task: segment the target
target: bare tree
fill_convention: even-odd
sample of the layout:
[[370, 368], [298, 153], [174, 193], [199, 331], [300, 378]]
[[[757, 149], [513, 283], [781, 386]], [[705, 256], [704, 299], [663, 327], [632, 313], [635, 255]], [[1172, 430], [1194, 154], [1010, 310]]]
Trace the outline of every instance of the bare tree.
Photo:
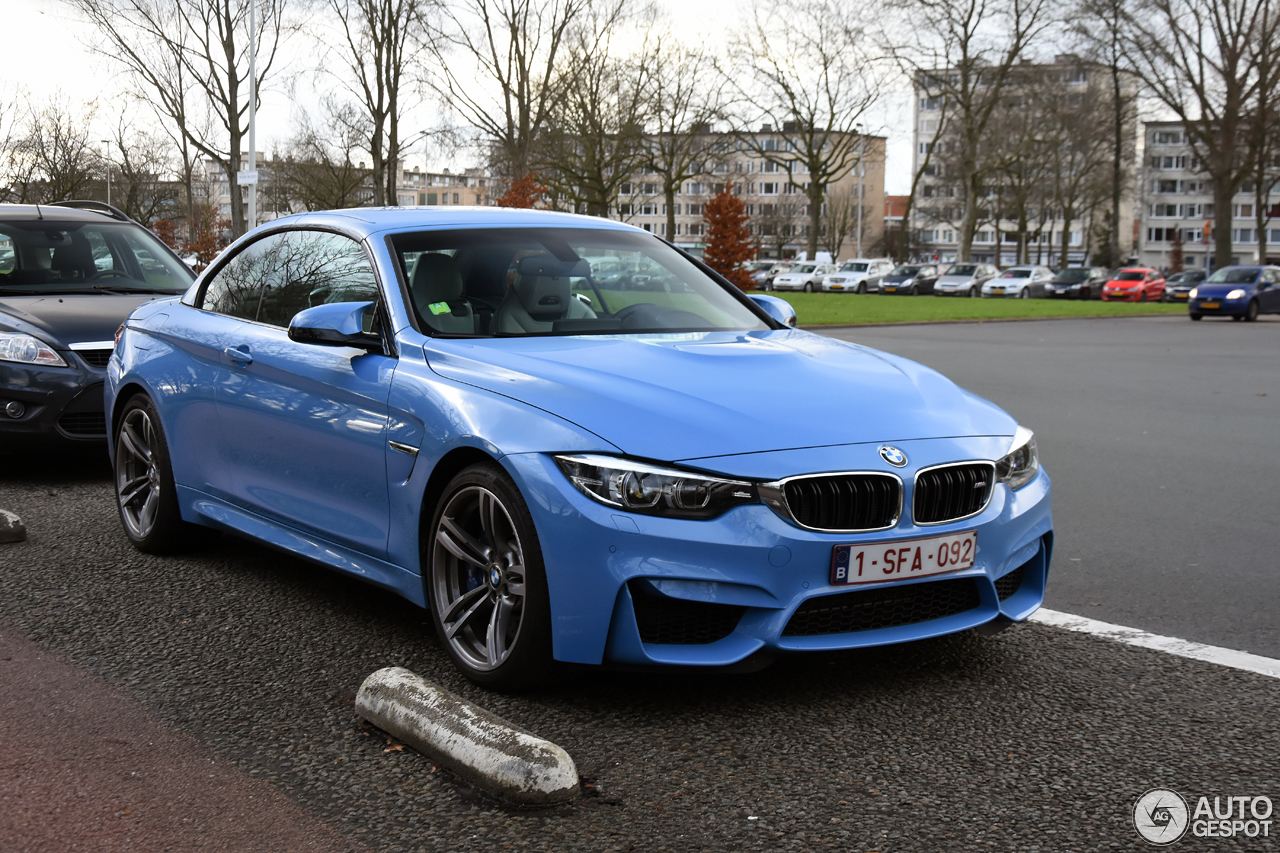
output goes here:
[[357, 99], [368, 116], [368, 134], [364, 144], [370, 155], [374, 205], [394, 204], [404, 142], [400, 130], [401, 116], [412, 106], [407, 97], [412, 90], [413, 67], [416, 55], [414, 33], [424, 30], [426, 15], [436, 4], [430, 0], [327, 0], [337, 19], [345, 52], [342, 60], [348, 73], [340, 81]]
[[944, 99], [949, 109], [949, 134], [958, 146], [955, 176], [963, 191], [958, 253], [960, 260], [969, 261], [981, 205], [994, 166], [991, 159], [982, 157], [982, 150], [1013, 68], [1024, 57], [1030, 44], [1051, 24], [1049, 0], [895, 0], [910, 23], [911, 44], [900, 45], [895, 52], [925, 96]]
[[173, 218], [180, 203], [181, 185], [172, 180], [174, 170], [172, 140], [162, 134], [139, 129], [139, 125], [126, 110], [121, 114], [111, 135], [106, 167], [111, 170], [112, 201], [133, 219], [151, 228], [157, 220]]
[[[844, 242], [857, 228], [857, 204], [854, 188], [842, 187], [828, 192], [823, 210], [821, 224], [821, 244], [825, 251], [829, 252], [833, 259], [838, 259]], [[864, 238], [866, 229], [864, 221]]]
[[76, 114], [65, 95], [59, 93], [52, 97], [38, 99], [27, 96], [17, 118], [9, 148], [10, 172], [8, 178], [10, 199], [19, 202], [48, 203], [90, 196], [103, 175], [101, 155], [94, 150], [89, 129], [96, 109], [94, 104], [86, 105], [82, 114]]
[[708, 164], [729, 152], [720, 150], [721, 142], [709, 142], [711, 123], [722, 117], [724, 110], [724, 78], [715, 74], [713, 58], [705, 48], [685, 46], [669, 32], [656, 33], [649, 56], [647, 99], [649, 119], [657, 129], [647, 140], [647, 172], [658, 176], [667, 212], [667, 236], [672, 239], [676, 232], [676, 196], [684, 182], [717, 167], [719, 163]]
[[1214, 196], [1214, 257], [1216, 266], [1228, 262], [1232, 256], [1232, 199], [1253, 169], [1253, 154], [1247, 132], [1264, 83], [1254, 51], [1257, 40], [1276, 42], [1261, 35], [1277, 25], [1276, 0], [1146, 0], [1126, 14], [1123, 31], [1137, 72], [1150, 92], [1179, 119], [1185, 129], [1191, 149], [1210, 178]]
[[1257, 70], [1258, 86], [1247, 133], [1254, 169], [1253, 173], [1255, 226], [1259, 263], [1266, 263], [1268, 254], [1268, 227], [1273, 217], [1274, 209], [1269, 200], [1270, 193], [1280, 182], [1280, 77], [1280, 26], [1277, 21], [1280, 16], [1280, 3], [1270, 2], [1265, 5], [1252, 44], [1253, 63]]
[[[460, 0], [443, 8], [443, 21], [432, 27], [423, 47], [431, 54], [436, 71], [430, 83], [449, 104], [488, 141], [494, 165], [513, 179], [529, 173], [534, 165], [536, 146], [545, 130], [558, 92], [555, 83], [564, 76], [561, 55], [570, 37], [571, 28], [596, 0]], [[621, 15], [622, 0], [598, 0], [613, 3]]]
[[[848, 16], [837, 0], [761, 0], [735, 47], [736, 60], [730, 78], [751, 117], [751, 124], [739, 126], [740, 137], [754, 155], [779, 168], [794, 187], [803, 189], [807, 199], [808, 253], [811, 258], [818, 249], [822, 203], [828, 186], [849, 174], [858, 163], [862, 145], [860, 124], [879, 96], [881, 75], [869, 57], [872, 41], [859, 26], [846, 24]], [[770, 124], [769, 135], [750, 131], [760, 119]]]
[[334, 97], [324, 98], [322, 120], [318, 125], [312, 116], [304, 114], [300, 117], [295, 135], [286, 143], [272, 168], [274, 176], [270, 191], [276, 194], [272, 201], [278, 209], [286, 210], [298, 205], [307, 210], [343, 209], [376, 203], [377, 185], [370, 170], [358, 160], [369, 137], [370, 116], [354, 105]]
[[1106, 265], [1111, 266], [1121, 263], [1120, 238], [1122, 194], [1129, 180], [1134, 160], [1134, 148], [1126, 130], [1136, 122], [1137, 88], [1130, 85], [1131, 74], [1130, 59], [1124, 35], [1126, 20], [1136, 0], [1082, 0], [1071, 29], [1083, 46], [1088, 57], [1105, 67], [1109, 86], [1109, 97], [1106, 109], [1110, 131], [1110, 145], [1108, 157], [1110, 169], [1110, 214], [1108, 221]]
[[173, 130], [198, 153], [216, 162], [228, 177], [233, 235], [243, 234], [246, 226], [241, 189], [234, 178], [240, 169], [248, 130], [249, 32], [250, 4], [257, 8], [257, 92], [269, 75], [282, 40], [292, 31], [284, 16], [286, 0], [68, 0], [86, 16], [99, 35], [96, 51], [124, 66], [158, 112], [173, 122]]
[[555, 85], [561, 94], [549, 112], [543, 141], [535, 160], [538, 175], [557, 198], [577, 212], [607, 217], [622, 183], [630, 181], [635, 170], [645, 161], [644, 124], [647, 114], [647, 79], [650, 68], [648, 51], [642, 48], [630, 57], [618, 57], [613, 38], [617, 20], [613, 10], [590, 10], [580, 17]]

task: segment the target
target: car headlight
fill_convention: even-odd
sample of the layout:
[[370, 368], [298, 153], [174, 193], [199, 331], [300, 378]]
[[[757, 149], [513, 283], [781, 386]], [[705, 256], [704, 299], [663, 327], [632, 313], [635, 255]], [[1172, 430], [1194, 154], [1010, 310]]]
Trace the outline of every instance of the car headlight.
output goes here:
[[566, 455], [554, 457], [557, 464], [573, 485], [586, 496], [602, 504], [637, 513], [687, 519], [707, 519], [717, 517], [735, 506], [760, 503], [756, 486], [750, 482], [722, 479], [619, 457], [596, 455]]
[[0, 360], [37, 365], [66, 367], [66, 363], [52, 347], [36, 338], [25, 334], [0, 332]]
[[1198, 294], [1198, 288], [1192, 288], [1189, 292], [1189, 297], [1193, 299], [1197, 298]]
[[998, 480], [1005, 483], [1013, 490], [1017, 490], [1034, 479], [1039, 469], [1037, 450], [1033, 432], [1025, 427], [1019, 426], [1016, 430], [1011, 450], [996, 463], [996, 475]]
[[1237, 288], [1229, 292], [1226, 297], [1229, 300], [1239, 299], [1244, 297], [1246, 294], [1245, 290]]

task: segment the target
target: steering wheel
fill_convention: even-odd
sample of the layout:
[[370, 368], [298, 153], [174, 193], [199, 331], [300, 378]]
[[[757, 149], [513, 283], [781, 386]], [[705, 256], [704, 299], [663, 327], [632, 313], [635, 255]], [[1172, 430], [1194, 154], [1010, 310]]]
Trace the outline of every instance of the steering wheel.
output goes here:
[[107, 277], [118, 277], [131, 278], [128, 274], [122, 271], [112, 268], [113, 269], [100, 270], [91, 275], [86, 281], [91, 281]]

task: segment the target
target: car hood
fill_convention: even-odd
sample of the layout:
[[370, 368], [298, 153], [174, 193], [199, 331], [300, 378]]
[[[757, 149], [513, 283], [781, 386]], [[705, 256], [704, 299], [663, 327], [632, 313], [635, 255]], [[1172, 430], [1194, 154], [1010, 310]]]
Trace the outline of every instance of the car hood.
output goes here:
[[952, 276], [941, 276], [937, 281], [937, 285], [960, 285], [972, 283], [974, 277], [965, 275], [954, 275]]
[[1242, 289], [1247, 293], [1252, 292], [1256, 285], [1252, 283], [1243, 284], [1237, 283], [1221, 283], [1205, 284], [1204, 282], [1192, 286], [1197, 288], [1197, 296], [1200, 298], [1223, 298], [1233, 290]]
[[139, 305], [164, 296], [153, 294], [56, 294], [33, 296], [7, 296], [0, 294], [0, 323], [12, 318], [25, 327], [21, 331], [37, 334], [64, 348], [73, 343], [113, 341], [116, 330]]
[[445, 340], [436, 338], [425, 345], [427, 360], [435, 372], [460, 382], [488, 389], [560, 416], [596, 434], [628, 454], [657, 460], [674, 461], [785, 449], [969, 435], [1012, 435], [1017, 423], [997, 407], [961, 389], [935, 371], [896, 356], [798, 330], [775, 330], [766, 332]]
[[984, 286], [999, 287], [1021, 285], [1032, 280], [1028, 277], [1006, 278], [1002, 277], [988, 280]]
[[910, 275], [886, 275], [881, 279], [886, 283], [900, 283], [917, 277], [920, 274], [912, 274]]

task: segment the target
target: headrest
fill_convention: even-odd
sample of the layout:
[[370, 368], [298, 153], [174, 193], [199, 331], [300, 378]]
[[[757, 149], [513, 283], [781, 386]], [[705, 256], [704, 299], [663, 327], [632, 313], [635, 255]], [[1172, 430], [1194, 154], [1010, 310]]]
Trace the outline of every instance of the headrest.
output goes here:
[[571, 297], [569, 277], [534, 276], [522, 274], [515, 285], [516, 293], [524, 310], [536, 319], [540, 316], [555, 318], [563, 317], [568, 310]]
[[453, 257], [442, 253], [433, 252], [420, 255], [416, 264], [411, 288], [415, 302], [421, 307], [440, 302], [454, 302], [462, 299], [464, 290], [462, 279]]

